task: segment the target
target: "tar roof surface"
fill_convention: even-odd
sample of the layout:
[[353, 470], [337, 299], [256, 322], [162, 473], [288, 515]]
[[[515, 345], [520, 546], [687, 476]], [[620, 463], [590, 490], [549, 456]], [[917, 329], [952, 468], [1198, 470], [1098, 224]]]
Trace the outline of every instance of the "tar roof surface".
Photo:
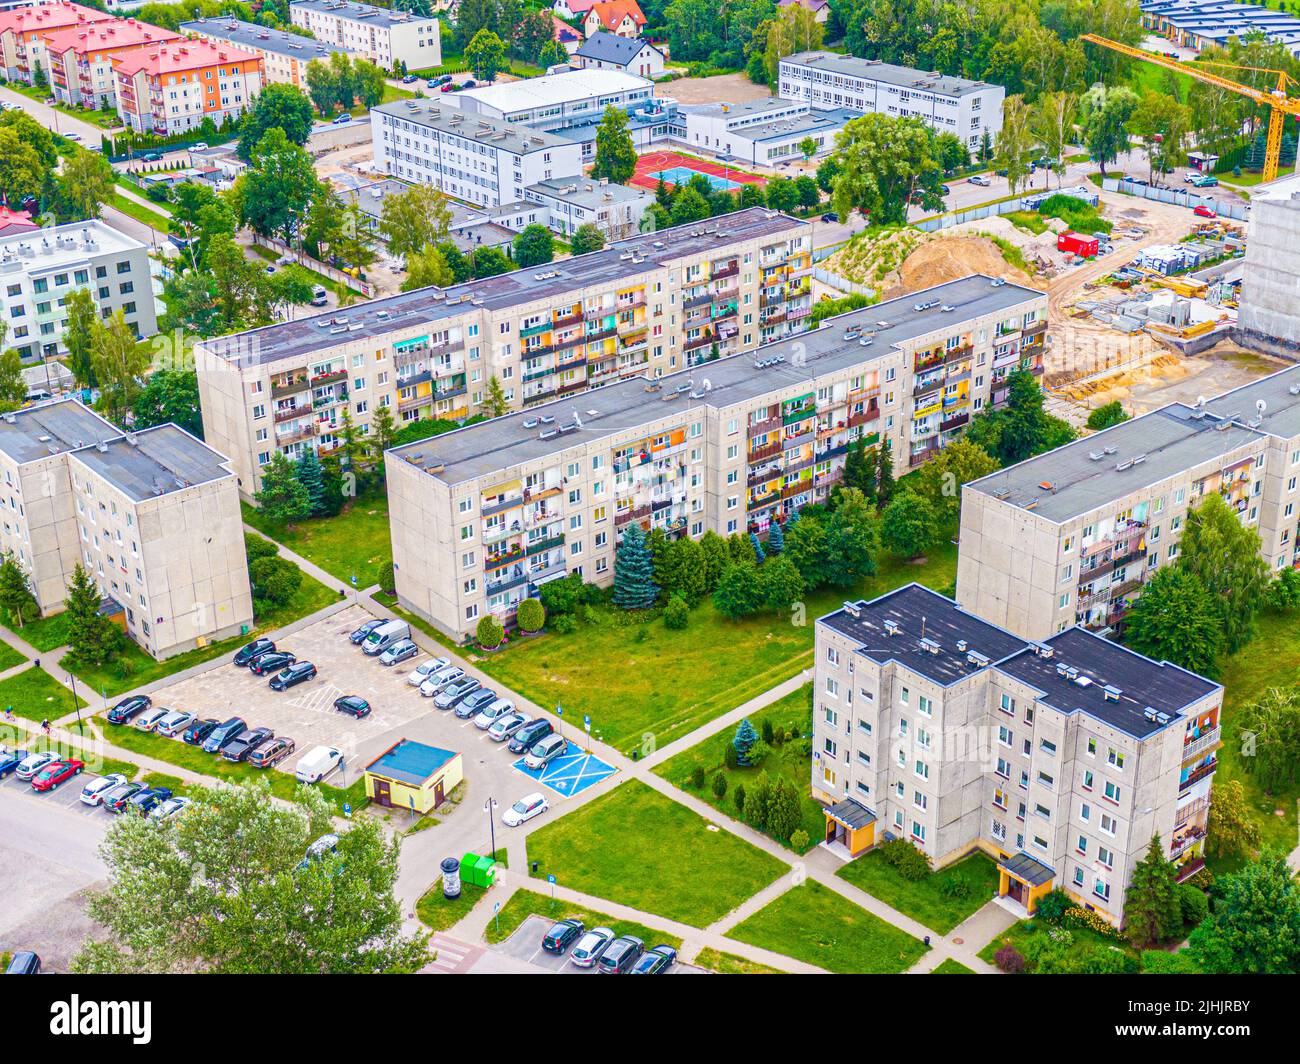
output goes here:
[[437, 21], [431, 17], [395, 11], [349, 0], [293, 0], [290, 7], [298, 7], [360, 21], [369, 25], [381, 25], [389, 27], [408, 24]]
[[[1027, 460], [968, 484], [967, 488], [1021, 507], [1031, 507], [1034, 514], [1059, 523], [1081, 516], [1148, 485], [1154, 484], [1253, 440], [1263, 440], [1262, 433], [1212, 416], [1196, 420], [1190, 407], [1177, 403], [1160, 409]], [[1141, 461], [1122, 470], [1116, 466], [1142, 455]]]
[[[479, 299], [488, 310], [501, 309], [592, 286], [608, 286], [624, 278], [631, 278], [677, 258], [705, 253], [722, 243], [801, 233], [809, 223], [760, 208], [749, 209], [613, 243], [602, 250], [534, 268], [520, 270], [443, 289], [429, 287], [314, 316], [206, 341], [202, 345], [215, 356], [256, 365], [321, 351], [337, 344], [387, 335], [400, 329], [434, 326], [437, 322], [458, 317], [470, 309], [464, 301]], [[335, 317], [344, 317], [362, 327], [336, 339], [319, 325]], [[641, 265], [621, 257], [631, 251], [646, 257]]]
[[1292, 366], [1213, 398], [1207, 404], [1207, 409], [1221, 417], [1252, 421], [1259, 416], [1257, 402], [1264, 401], [1265, 408], [1257, 426], [1259, 431], [1285, 439], [1300, 435], [1300, 366]]
[[0, 418], [0, 450], [20, 464], [120, 436], [121, 430], [74, 400], [60, 399], [26, 408]]
[[440, 768], [457, 756], [455, 752], [435, 747], [404, 738], [392, 748], [370, 763], [367, 770], [416, 784], [421, 784]]
[[202, 18], [181, 23], [180, 30], [185, 33], [210, 35], [248, 47], [307, 61], [317, 58], [327, 60], [334, 53], [352, 54], [352, 49], [312, 38], [239, 20], [221, 17], [208, 19]]
[[553, 134], [522, 125], [464, 110], [437, 99], [418, 98], [377, 105], [372, 111], [426, 126], [482, 144], [517, 154], [524, 154], [567, 145], [567, 141]]
[[[439, 463], [446, 468], [435, 476], [447, 483], [461, 483], [677, 414], [685, 408], [726, 407], [781, 388], [803, 385], [818, 375], [887, 355], [895, 344], [929, 333], [938, 333], [969, 318], [999, 312], [1045, 297], [1042, 292], [1008, 283], [994, 288], [988, 276], [975, 275], [834, 318], [816, 330], [661, 378], [661, 389], [648, 392], [645, 378], [632, 378], [394, 449], [391, 453], [425, 468]], [[523, 423], [542, 416], [554, 416], [557, 424], [570, 422], [575, 412], [583, 425], [574, 431], [541, 441], [538, 428], [525, 429]], [[843, 337], [847, 326], [857, 325], [875, 334], [870, 348]], [[698, 392], [707, 378], [710, 391], [693, 399], [687, 390], [668, 402], [664, 398], [691, 380]], [[913, 309], [922, 295], [941, 304], [920, 312]], [[753, 362], [784, 355], [784, 361], [759, 369]], [[943, 303], [957, 308], [950, 314], [941, 310]], [[805, 365], [795, 365], [796, 356], [803, 356]], [[879, 321], [890, 321], [889, 328], [876, 325]]]
[[935, 75], [929, 72], [835, 53], [813, 51], [800, 53], [786, 57], [781, 62], [809, 65], [815, 68], [942, 95], [956, 96], [982, 89], [995, 89], [999, 86], [958, 77]]
[[168, 424], [133, 434], [134, 439], [120, 435], [107, 442], [103, 451], [95, 447], [82, 448], [75, 457], [138, 502], [233, 475], [221, 455], [173, 424]]

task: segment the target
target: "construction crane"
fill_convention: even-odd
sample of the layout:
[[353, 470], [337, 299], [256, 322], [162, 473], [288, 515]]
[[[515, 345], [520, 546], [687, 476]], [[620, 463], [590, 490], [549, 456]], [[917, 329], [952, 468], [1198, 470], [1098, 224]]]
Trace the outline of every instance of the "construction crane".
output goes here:
[[[1083, 34], [1080, 39], [1144, 62], [1148, 62], [1188, 76], [1196, 80], [1245, 97], [1270, 109], [1262, 182], [1268, 182], [1277, 178], [1284, 124], [1286, 115], [1300, 117], [1300, 98], [1288, 96], [1288, 85], [1295, 81], [1285, 71], [1217, 63], [1186, 63], [1124, 44], [1093, 34]], [[1203, 69], [1208, 65], [1244, 69], [1277, 75], [1277, 88], [1271, 91], [1244, 85]]]

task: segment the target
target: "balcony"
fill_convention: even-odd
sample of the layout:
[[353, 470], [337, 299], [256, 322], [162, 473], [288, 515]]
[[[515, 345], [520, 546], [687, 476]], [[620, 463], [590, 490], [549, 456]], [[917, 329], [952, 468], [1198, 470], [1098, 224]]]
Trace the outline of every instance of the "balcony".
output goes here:
[[562, 545], [565, 541], [565, 535], [562, 533], [557, 535], [529, 542], [526, 547], [526, 554], [531, 557], [550, 549]]
[[868, 423], [879, 418], [880, 414], [880, 410], [878, 406], [871, 406], [864, 410], [850, 414], [848, 421], [848, 427], [851, 428]]
[[523, 495], [512, 495], [494, 503], [481, 506], [480, 516], [487, 517], [511, 509], [522, 506], [524, 502]]
[[633, 520], [640, 520], [649, 516], [652, 512], [652, 508], [649, 504], [644, 506], [633, 508], [616, 515], [615, 520], [615, 526], [620, 527]]
[[347, 371], [343, 369], [331, 371], [312, 377], [310, 382], [313, 387], [320, 387], [338, 381], [345, 380], [347, 376]]
[[715, 281], [740, 274], [738, 260], [733, 260], [732, 262], [720, 268], [715, 266], [711, 273], [711, 279]]
[[524, 554], [522, 548], [515, 546], [510, 551], [494, 556], [490, 556], [485, 559], [485, 569], [490, 572], [523, 558]]
[[774, 416], [757, 422], [752, 422], [748, 427], [748, 436], [751, 438], [762, 435], [779, 427], [782, 425], [782, 418]]
[[509, 590], [528, 582], [530, 575], [522, 571], [517, 571], [504, 575], [496, 581], [486, 581], [485, 590], [489, 595]]
[[964, 426], [970, 422], [970, 413], [963, 413], [946, 420], [941, 421], [940, 426], [940, 431], [949, 431]]
[[1215, 772], [1217, 768], [1217, 758], [1213, 758], [1208, 762], [1196, 768], [1184, 779], [1180, 781], [1179, 788], [1180, 792], [1189, 788]]
[[1199, 871], [1204, 868], [1206, 863], [1203, 857], [1199, 855], [1184, 862], [1178, 866], [1176, 877], [1177, 882], [1182, 883], [1193, 877]]
[[282, 446], [311, 438], [317, 434], [317, 426], [313, 423], [305, 426], [291, 433], [276, 436], [276, 441], [277, 446]]
[[1218, 749], [1222, 744], [1220, 727], [1215, 727], [1204, 732], [1201, 736], [1191, 742], [1185, 743], [1181, 758], [1183, 763], [1197, 758]]
[[1031, 337], [1045, 332], [1047, 328], [1047, 320], [1040, 320], [1024, 328], [1023, 332], [1026, 337]]
[[485, 526], [481, 536], [484, 544], [494, 544], [512, 536], [522, 534], [523, 528], [519, 522], [515, 521], [508, 525]]
[[1182, 831], [1176, 831], [1171, 839], [1170, 850], [1170, 857], [1174, 857], [1184, 852], [1205, 838], [1207, 833], [1205, 827], [1201, 825], [1193, 825]]
[[312, 387], [312, 383], [304, 377], [296, 380], [279, 383], [272, 382], [271, 393], [273, 398], [285, 397], [305, 391]]
[[298, 418], [312, 412], [312, 407], [306, 406], [294, 406], [275, 410], [274, 415], [274, 422], [278, 424]]
[[751, 448], [747, 457], [751, 463], [761, 461], [779, 455], [783, 449], [780, 440], [757, 448]]
[[800, 422], [815, 415], [817, 411], [815, 405], [809, 405], [793, 409], [783, 412], [782, 423], [787, 426]]
[[779, 465], [778, 466], [758, 472], [750, 473], [747, 478], [747, 486], [751, 488], [767, 483], [781, 476], [783, 471]]

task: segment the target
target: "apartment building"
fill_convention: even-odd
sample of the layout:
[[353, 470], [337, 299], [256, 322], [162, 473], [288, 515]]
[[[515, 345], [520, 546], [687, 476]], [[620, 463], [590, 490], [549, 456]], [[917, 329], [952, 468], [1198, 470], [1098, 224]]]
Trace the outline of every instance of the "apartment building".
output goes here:
[[938, 132], [954, 133], [970, 150], [979, 146], [985, 133], [994, 141], [1001, 127], [1005, 90], [1000, 86], [833, 53], [816, 51], [799, 53], [780, 60], [778, 95], [784, 99], [802, 101], [817, 109], [847, 108], [864, 113], [881, 113], [897, 117], [918, 116]]
[[34, 84], [38, 66], [47, 76], [50, 69], [49, 57], [46, 51], [46, 35], [58, 31], [116, 21], [116, 16], [85, 6], [61, 0], [56, 2], [18, 8], [0, 13], [0, 47], [6, 79]]
[[551, 134], [506, 122], [477, 116], [435, 100], [421, 98], [381, 105], [371, 110], [374, 157], [378, 169], [405, 180], [431, 185], [455, 198], [477, 206], [494, 208], [524, 200], [524, 189], [537, 182], [582, 173], [582, 150], [579, 144]]
[[861, 853], [887, 838], [906, 838], [941, 868], [978, 849], [997, 861], [1000, 894], [1012, 911], [1033, 913], [1042, 895], [1060, 888], [1080, 904], [1119, 926], [1132, 873], [1156, 834], [1184, 880], [1203, 867], [1211, 788], [1219, 747], [1222, 686], [1167, 662], [1156, 662], [1076, 626], [1038, 643], [1022, 639], [914, 583], [870, 601], [850, 603], [816, 621], [812, 793], [825, 806], [826, 846], [845, 855]]
[[127, 434], [75, 401], [65, 398], [0, 416], [0, 474], [3, 478], [0, 548], [26, 570], [42, 613], [56, 612], [64, 605], [67, 583], [78, 562], [94, 576], [105, 599], [104, 608], [144, 650], [159, 659], [248, 630], [253, 618], [237, 488], [226, 459], [173, 424]]
[[179, 28], [185, 34], [257, 55], [261, 58], [264, 83], [284, 83], [307, 92], [306, 69], [311, 60], [319, 60], [327, 64], [334, 53], [342, 53], [351, 57], [351, 49], [338, 45], [314, 40], [297, 34], [231, 18], [222, 17], [213, 19], [202, 18], [182, 23]]
[[386, 70], [392, 70], [399, 61], [412, 70], [440, 66], [442, 62], [439, 19], [347, 0], [294, 0], [290, 5], [291, 24], [307, 29], [321, 42], [356, 53]]
[[1188, 510], [1216, 491], [1261, 538], [1261, 554], [1273, 570], [1300, 564], [1300, 492], [1300, 367], [1292, 367], [1194, 406], [1175, 403], [963, 486], [957, 597], [963, 606], [1027, 638], [1040, 638], [1077, 624], [1105, 633], [1120, 625], [1151, 573], [1176, 559]]
[[132, 51], [112, 59], [117, 81], [117, 111], [125, 125], [136, 131], [170, 135], [197, 128], [207, 119], [218, 126], [250, 109], [262, 86], [262, 60], [255, 54], [205, 40], [186, 40]]
[[523, 189], [526, 202], [543, 205], [547, 210], [549, 227], [562, 236], [570, 237], [583, 224], [595, 224], [609, 241], [626, 239], [640, 232], [643, 215], [656, 199], [652, 191], [621, 184], [610, 184], [606, 179], [592, 180], [577, 176], [546, 179], [532, 184]]
[[195, 345], [206, 440], [230, 456], [247, 498], [259, 488], [260, 469], [277, 450], [292, 456], [307, 447], [328, 451], [338, 446], [342, 412], [346, 407], [359, 434], [366, 434], [374, 408], [389, 406], [399, 424], [422, 417], [460, 419], [481, 410], [490, 378], [496, 377], [512, 410], [632, 377], [663, 375], [705, 361], [715, 349], [725, 355], [801, 329], [811, 310], [811, 226], [766, 209], [752, 209], [611, 244], [599, 252], [448, 288], [425, 288], [327, 314], [206, 341]]
[[506, 617], [543, 582], [575, 571], [593, 583], [611, 583], [618, 536], [630, 520], [674, 534], [761, 532], [809, 503], [824, 501], [840, 476], [850, 443], [888, 441], [896, 455], [929, 455], [967, 421], [972, 407], [994, 401], [992, 336], [999, 323], [1046, 313], [1045, 294], [973, 276], [829, 320], [816, 330], [660, 377], [632, 379], [389, 451], [387, 458], [390, 512], [398, 593], [405, 605], [455, 637], [470, 633], [488, 611]]
[[802, 145], [810, 138], [816, 146], [814, 157], [824, 156], [834, 148], [836, 138], [848, 122], [861, 116], [861, 112], [847, 108], [815, 109], [805, 102], [768, 98], [739, 104], [721, 102], [678, 106], [673, 125], [673, 138], [692, 149], [729, 157], [741, 163], [773, 166], [803, 157]]
[[133, 50], [180, 40], [180, 34], [131, 19], [91, 24], [45, 34], [45, 41], [51, 92], [64, 104], [94, 109], [113, 106], [116, 101], [116, 78], [112, 59]]
[[120, 310], [139, 338], [157, 333], [157, 313], [151, 278], [148, 246], [96, 219], [0, 237], [0, 310], [7, 325], [6, 346], [16, 349], [25, 362], [55, 356], [63, 350], [62, 337], [67, 324], [66, 298], [75, 288], [86, 287], [93, 293], [103, 319]]

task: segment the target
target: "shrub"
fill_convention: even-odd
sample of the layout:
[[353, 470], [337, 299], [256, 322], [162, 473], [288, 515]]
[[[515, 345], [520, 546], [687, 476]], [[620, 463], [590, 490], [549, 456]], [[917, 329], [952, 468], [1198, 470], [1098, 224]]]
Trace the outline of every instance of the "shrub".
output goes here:
[[378, 576], [380, 589], [390, 593], [395, 591], [395, 567], [393, 561], [388, 561], [381, 566]]
[[951, 899], [964, 899], [969, 897], [972, 891], [970, 883], [965, 877], [956, 876], [944, 881], [941, 886], [941, 894], [945, 897]]
[[791, 848], [801, 852], [807, 848], [810, 840], [810, 836], [806, 830], [800, 828], [793, 832], [790, 838]]
[[1114, 925], [1101, 916], [1097, 912], [1073, 905], [1065, 911], [1062, 921], [1063, 925], [1071, 927], [1086, 927], [1106, 937], [1117, 938], [1118, 932]]
[[739, 814], [743, 815], [746, 799], [746, 789], [742, 783], [738, 783], [732, 792], [733, 804]]
[[880, 848], [883, 859], [897, 871], [905, 879], [912, 881], [921, 881], [930, 874], [929, 858], [906, 839], [893, 839], [882, 844]]
[[557, 634], [568, 634], [575, 630], [577, 626], [577, 620], [570, 614], [562, 614], [552, 618], [550, 626], [552, 631]]
[[750, 748], [746, 756], [746, 761], [749, 766], [753, 767], [760, 766], [770, 753], [771, 749], [769, 745], [761, 739], [757, 739]]
[[277, 556], [279, 551], [278, 545], [258, 535], [246, 534], [245, 538], [246, 556], [250, 564], [260, 558]]
[[1054, 925], [1059, 925], [1067, 911], [1074, 906], [1074, 901], [1063, 891], [1058, 889], [1052, 891], [1039, 900], [1035, 914], [1048, 923]]
[[493, 649], [499, 646], [504, 638], [504, 629], [500, 621], [490, 613], [479, 621], [476, 631], [476, 639], [480, 646], [486, 649]]
[[762, 740], [770, 746], [774, 744], [775, 740], [775, 731], [770, 719], [765, 719], [762, 724], [761, 729], [761, 734]]
[[689, 607], [681, 595], [675, 593], [670, 599], [664, 611], [663, 617], [665, 627], [671, 630], [682, 630], [688, 627], [689, 619]]
[[721, 799], [725, 796], [728, 785], [727, 778], [724, 772], [720, 770], [713, 777], [711, 786], [713, 794], [716, 798]]
[[1199, 888], [1189, 883], [1182, 883], [1178, 889], [1184, 925], [1189, 928], [1197, 926], [1206, 920], [1209, 914], [1209, 900], [1207, 895]]
[[725, 748], [724, 753], [724, 763], [728, 769], [735, 769], [739, 767], [739, 754], [732, 743], [728, 743]]
[[694, 789], [698, 789], [702, 788], [705, 782], [705, 769], [698, 765], [693, 768], [689, 778], [689, 785]]
[[545, 610], [540, 600], [535, 598], [527, 598], [520, 602], [515, 615], [520, 628], [526, 632], [536, 632], [541, 630], [546, 620]]
[[1019, 974], [1023, 973], [1025, 966], [1024, 958], [1013, 946], [1007, 945], [997, 951], [994, 958], [996, 966], [1003, 972], [1007, 974]]
[[1140, 957], [1141, 971], [1145, 974], [1162, 974], [1166, 975], [1185, 974], [1200, 974], [1200, 969], [1188, 950], [1172, 953], [1161, 950], [1144, 950]]

